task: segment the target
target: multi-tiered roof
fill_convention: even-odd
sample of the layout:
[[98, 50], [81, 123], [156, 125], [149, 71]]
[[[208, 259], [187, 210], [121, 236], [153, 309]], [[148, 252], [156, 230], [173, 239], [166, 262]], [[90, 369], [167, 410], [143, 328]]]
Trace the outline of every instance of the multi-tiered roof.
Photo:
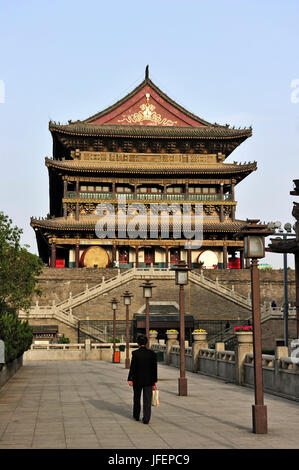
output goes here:
[[[200, 178], [208, 182], [217, 178], [225, 182], [234, 181], [234, 186], [256, 169], [256, 162], [240, 164], [236, 162], [224, 163], [225, 159], [245, 140], [252, 135], [252, 128], [235, 129], [227, 125], [213, 124], [189, 112], [169, 97], [150, 80], [147, 68], [145, 79], [132, 91], [116, 103], [86, 119], [62, 125], [51, 121], [49, 127], [53, 140], [53, 158], [46, 158], [45, 163], [49, 170], [50, 188], [50, 216], [46, 219], [31, 219], [31, 225], [36, 229], [39, 246], [44, 246], [44, 240], [63, 230], [72, 231], [94, 231], [95, 223], [91, 216], [64, 217], [62, 212], [63, 188], [63, 179], [71, 177], [75, 179], [84, 176], [91, 178], [114, 178], [118, 176], [128, 178], [153, 178], [157, 180], [167, 178]], [[204, 232], [225, 232], [234, 233], [245, 223], [234, 218], [222, 220], [205, 220]]]

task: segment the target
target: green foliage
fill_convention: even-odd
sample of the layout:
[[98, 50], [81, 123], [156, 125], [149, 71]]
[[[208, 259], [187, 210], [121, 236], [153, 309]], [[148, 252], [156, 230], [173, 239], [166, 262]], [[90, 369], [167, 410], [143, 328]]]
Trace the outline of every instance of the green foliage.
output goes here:
[[27, 311], [31, 305], [31, 300], [34, 293], [41, 294], [36, 287], [37, 277], [42, 271], [43, 264], [39, 257], [31, 253], [27, 250], [28, 246], [21, 246], [20, 241], [22, 230], [12, 225], [12, 220], [2, 212], [0, 212], [0, 314], [11, 309], [17, 310], [21, 309]]
[[69, 338], [67, 338], [63, 336], [59, 338], [58, 341], [59, 344], [69, 344], [70, 342]]
[[33, 332], [32, 327], [28, 324], [27, 319], [25, 322], [21, 322], [18, 318], [16, 314], [11, 311], [3, 313], [0, 317], [0, 339], [4, 340], [5, 346], [5, 361], [9, 362], [21, 356], [23, 352], [30, 348], [32, 342], [33, 336]]
[[[119, 338], [115, 338], [115, 342], [118, 343], [120, 343], [120, 339]], [[113, 337], [111, 337], [110, 339], [109, 337], [109, 342], [112, 343], [113, 343]]]

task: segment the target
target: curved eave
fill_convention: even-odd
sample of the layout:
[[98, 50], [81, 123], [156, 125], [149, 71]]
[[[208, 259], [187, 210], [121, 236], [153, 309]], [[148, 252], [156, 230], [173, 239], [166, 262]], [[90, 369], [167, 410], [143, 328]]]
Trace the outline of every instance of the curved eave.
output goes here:
[[[95, 221], [91, 221], [90, 219], [86, 221], [77, 221], [73, 219], [70, 220], [61, 218], [53, 219], [39, 219], [31, 218], [30, 225], [34, 228], [38, 228], [47, 230], [58, 231], [66, 230], [75, 231], [81, 230], [84, 231], [95, 231], [96, 223], [102, 218], [95, 216]], [[216, 232], [235, 233], [241, 230], [246, 225], [245, 221], [238, 220], [233, 222], [215, 222], [217, 223], [210, 222], [204, 222], [203, 227], [203, 232]], [[169, 228], [170, 230], [174, 227], [170, 219], [169, 224]], [[195, 228], [192, 222], [191, 224], [191, 230]], [[161, 223], [159, 223], [157, 228], [161, 228]], [[148, 223], [147, 230], [149, 230], [150, 226]], [[117, 229], [117, 223], [116, 226]]]
[[77, 166], [73, 164], [74, 160], [68, 161], [72, 164], [67, 164], [68, 160], [64, 161], [54, 160], [46, 157], [45, 162], [46, 166], [49, 167], [70, 172], [70, 171], [78, 173], [116, 173], [147, 174], [183, 174], [228, 175], [232, 174], [235, 176], [239, 176], [242, 178], [258, 168], [256, 162], [245, 165], [224, 164], [223, 168], [193, 167], [186, 165], [183, 167], [174, 166], [170, 167], [159, 165], [161, 166], [142, 167], [141, 163], [138, 167], [130, 167], [126, 164], [122, 165], [118, 164], [118, 166], [104, 167], [103, 162], [99, 162], [99, 166], [80, 165]]
[[52, 134], [55, 133], [67, 136], [90, 137], [132, 138], [167, 139], [185, 139], [224, 140], [232, 140], [237, 139], [244, 140], [252, 135], [252, 129], [234, 129], [224, 126], [206, 126], [196, 127], [188, 126], [184, 127], [166, 126], [139, 126], [129, 125], [125, 126], [113, 125], [99, 125], [89, 124], [81, 122], [67, 125], [60, 125], [50, 121], [49, 128]]

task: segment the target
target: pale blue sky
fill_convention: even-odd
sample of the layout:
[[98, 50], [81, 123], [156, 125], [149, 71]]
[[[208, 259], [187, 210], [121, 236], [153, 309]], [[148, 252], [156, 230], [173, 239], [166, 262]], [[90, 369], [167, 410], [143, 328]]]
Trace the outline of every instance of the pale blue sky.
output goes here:
[[[66, 123], [68, 119], [83, 119], [101, 110], [122, 97], [143, 80], [146, 64], [150, 65], [150, 77], [161, 89], [187, 109], [209, 121], [238, 126], [253, 126], [253, 136], [232, 153], [227, 162], [257, 161], [258, 169], [236, 187], [237, 218], [258, 218], [262, 221], [278, 220], [295, 222], [291, 215], [294, 197], [289, 195], [293, 179], [298, 178], [299, 126], [299, 103], [291, 102], [291, 81], [299, 78], [298, 50], [299, 38], [299, 0], [196, 0], [117, 0], [111, 1], [79, 0], [0, 0], [0, 40], [1, 48], [0, 79], [5, 85], [5, 99], [0, 101], [0, 156], [1, 160], [0, 209], [10, 216], [16, 225], [24, 229], [23, 242], [31, 245], [31, 251], [37, 252], [34, 233], [30, 225], [30, 216], [45, 216], [49, 210], [48, 193], [48, 176], [43, 157], [52, 155], [52, 141], [48, 128], [49, 119]], [[265, 260], [276, 267], [282, 267], [282, 255], [268, 255]], [[293, 267], [293, 257], [289, 254], [289, 265]]]

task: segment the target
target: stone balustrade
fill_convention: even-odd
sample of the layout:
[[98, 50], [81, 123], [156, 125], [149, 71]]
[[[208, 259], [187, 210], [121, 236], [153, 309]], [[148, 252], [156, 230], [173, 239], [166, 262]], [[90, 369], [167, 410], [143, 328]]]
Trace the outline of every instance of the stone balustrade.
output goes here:
[[[32, 344], [30, 349], [25, 352], [23, 356], [24, 362], [37, 361], [57, 361], [76, 360], [80, 361], [89, 360], [103, 360], [112, 361], [113, 355], [113, 343], [93, 343], [88, 339], [83, 343], [55, 344]], [[129, 343], [129, 357], [131, 358], [132, 351], [138, 347], [137, 343]], [[120, 351], [120, 362], [123, 363], [125, 362], [126, 351]], [[121, 346], [125, 346], [125, 343], [117, 343], [117, 349]]]
[[[241, 334], [237, 335], [238, 339], [238, 343], [235, 351], [231, 351], [225, 350], [224, 343], [216, 343], [214, 350], [207, 347], [195, 348], [194, 343], [197, 347], [197, 341], [194, 341], [192, 347], [185, 346], [185, 362], [187, 371], [198, 373], [222, 379], [226, 381], [249, 387], [254, 387], [254, 363], [252, 333], [248, 335]], [[287, 356], [288, 352], [288, 348], [283, 346], [276, 346], [275, 355], [262, 354], [263, 381], [264, 391], [279, 396], [297, 401], [299, 401], [299, 359]], [[173, 340], [168, 340], [166, 345], [156, 344], [152, 344], [152, 349], [157, 352], [163, 351], [165, 364], [179, 368], [180, 366], [180, 348], [179, 344], [173, 344]]]

